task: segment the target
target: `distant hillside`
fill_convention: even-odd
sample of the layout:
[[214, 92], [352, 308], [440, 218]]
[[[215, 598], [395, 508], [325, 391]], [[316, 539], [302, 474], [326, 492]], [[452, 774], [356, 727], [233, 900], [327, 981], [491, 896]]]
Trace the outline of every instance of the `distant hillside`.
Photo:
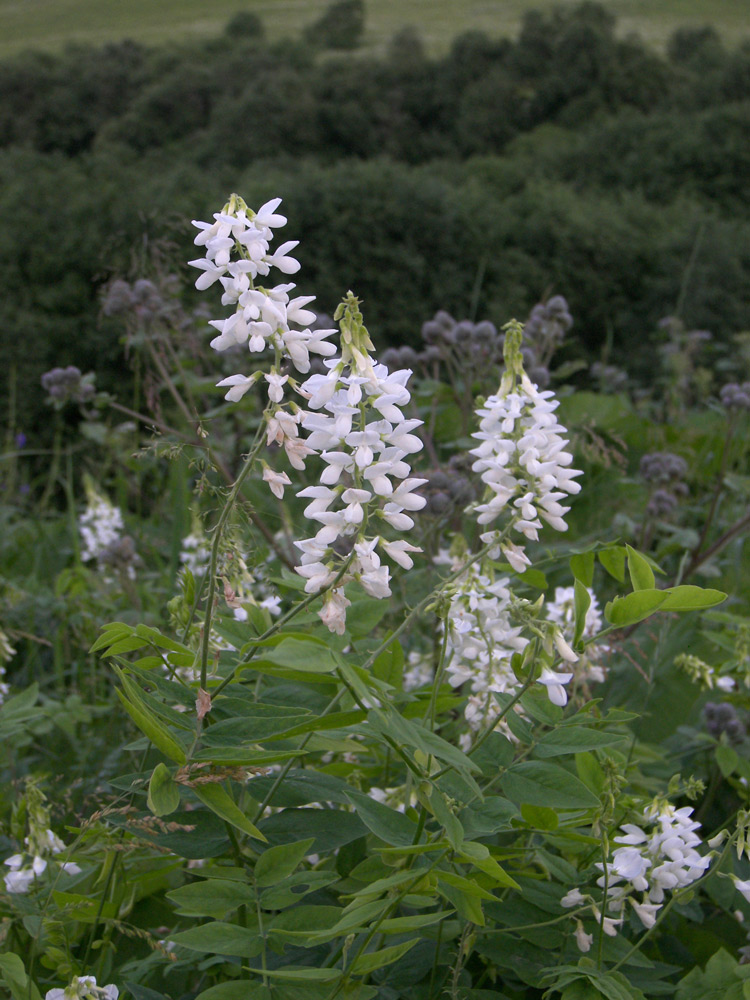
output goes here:
[[[238, 11], [251, 11], [263, 19], [269, 40], [298, 35], [326, 9], [329, 0], [214, 0], [209, 4], [201, 0], [11, 0], [0, 0], [0, 58], [30, 48], [57, 50], [72, 42], [95, 44], [128, 38], [148, 44], [214, 34]], [[515, 36], [524, 13], [530, 9], [549, 10], [554, 4], [543, 0], [366, 0], [367, 20], [364, 43], [371, 50], [380, 50], [395, 31], [410, 24], [418, 29], [431, 53], [444, 53], [454, 35], [474, 28], [495, 36]], [[714, 24], [730, 45], [750, 36], [750, 21], [745, 0], [604, 0], [604, 5], [617, 16], [619, 34], [636, 32], [660, 48], [677, 26]], [[574, 0], [562, 0], [559, 6], [570, 5]]]

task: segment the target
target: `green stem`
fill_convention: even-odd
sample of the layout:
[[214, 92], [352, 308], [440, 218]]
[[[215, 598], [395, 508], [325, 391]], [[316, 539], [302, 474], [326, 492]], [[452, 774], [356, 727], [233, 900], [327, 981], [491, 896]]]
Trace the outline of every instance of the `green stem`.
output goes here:
[[[243, 484], [252, 469], [255, 459], [263, 444], [262, 427], [260, 427], [253, 446], [245, 461], [244, 465], [231, 490], [214, 531], [212, 542], [210, 561], [207, 575], [209, 583], [209, 592], [207, 598], [201, 641], [201, 667], [200, 686], [203, 690], [207, 690], [207, 670], [210, 641], [210, 632], [213, 615], [215, 598], [215, 583], [218, 561], [218, 556], [222, 534]], [[200, 731], [201, 722], [197, 723]]]

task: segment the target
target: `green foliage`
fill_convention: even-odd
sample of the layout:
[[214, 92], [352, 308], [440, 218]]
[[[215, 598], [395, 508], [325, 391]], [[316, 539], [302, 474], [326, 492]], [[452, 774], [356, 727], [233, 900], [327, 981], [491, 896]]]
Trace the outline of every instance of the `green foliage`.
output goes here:
[[[612, 19], [588, 4], [576, 11], [529, 16], [517, 44], [464, 37], [442, 61], [392, 50], [357, 67], [376, 102], [364, 109], [352, 97], [356, 75], [345, 59], [322, 65], [293, 47], [259, 48], [252, 22], [228, 31], [220, 55], [208, 44], [189, 73], [185, 53], [118, 53], [140, 65], [136, 91], [53, 133], [41, 96], [0, 158], [15, 197], [31, 199], [39, 168], [50, 181], [58, 163], [74, 194], [55, 213], [55, 191], [39, 191], [45, 221], [33, 217], [27, 260], [6, 233], [7, 280], [30, 293], [5, 302], [9, 316], [38, 315], [93, 340], [82, 318], [90, 274], [103, 258], [86, 248], [65, 273], [68, 314], [30, 279], [36, 266], [50, 281], [58, 258], [41, 238], [57, 232], [67, 253], [85, 233], [112, 266], [141, 232], [132, 205], [196, 205], [239, 159], [208, 162], [219, 125], [230, 140], [247, 109], [250, 158], [264, 108], [269, 140], [288, 141], [287, 99], [301, 88], [307, 160], [247, 165], [249, 193], [263, 199], [283, 178], [307, 279], [330, 304], [350, 285], [367, 299], [368, 335], [353, 292], [339, 310], [346, 358], [374, 351], [383, 330], [402, 346], [437, 304], [493, 314], [535, 299], [534, 288], [563, 283], [586, 306], [579, 340], [564, 339], [568, 302], [548, 296], [527, 322], [506, 325], [505, 352], [555, 384], [584, 487], [567, 514], [568, 537], [525, 537], [532, 568], [494, 542], [482, 548], [472, 516], [483, 486], [468, 457], [477, 404], [495, 393], [502, 370], [497, 328], [439, 315], [424, 331], [431, 354], [390, 366], [415, 368], [412, 402], [427, 447], [418, 472], [428, 505], [407, 536], [425, 551], [407, 572], [394, 569], [389, 602], [375, 597], [363, 571], [316, 594], [294, 572], [303, 498], [270, 496], [260, 473], [284, 458], [265, 441], [273, 408], [262, 378], [232, 407], [218, 402], [216, 360], [207, 354], [163, 243], [108, 288], [102, 331], [121, 333], [133, 363], [133, 406], [115, 400], [105, 378], [77, 382], [80, 398], [52, 397], [51, 446], [23, 509], [17, 498], [23, 446], [7, 435], [0, 542], [0, 697], [1, 841], [7, 866], [0, 976], [13, 999], [33, 998], [89, 973], [140, 1000], [174, 997], [351, 1000], [534, 998], [640, 1000], [648, 996], [744, 996], [743, 931], [734, 911], [746, 912], [748, 797], [747, 411], [741, 385], [718, 398], [698, 334], [673, 318], [645, 357], [651, 388], [573, 391], [569, 378], [593, 385], [571, 354], [597, 345], [596, 323], [621, 332], [655, 314], [666, 272], [699, 302], [702, 243], [726, 253], [741, 222], [718, 218], [696, 190], [656, 206], [648, 193], [581, 192], [564, 171], [612, 121], [684, 114], [685, 89], [725, 70], [712, 36], [677, 38], [668, 63], [615, 35]], [[644, 880], [655, 880], [662, 834], [673, 825], [696, 836], [699, 866], [655, 903], [627, 866], [650, 850]], [[79, 511], [107, 491], [131, 534], [99, 561], [86, 554]], [[498, 104], [516, 105], [520, 80], [529, 80], [527, 101], [498, 135], [484, 98], [473, 129], [468, 107], [497, 86]], [[505, 609], [461, 663], [456, 639], [500, 593]], [[22, 391], [34, 361], [13, 340], [12, 425], [33, 409]], [[716, 347], [717, 374], [747, 382], [750, 356], [740, 336], [731, 358]], [[279, 74], [257, 93], [232, 71], [250, 55]], [[391, 159], [333, 164], [321, 151], [334, 135], [337, 150], [367, 156], [380, 143]], [[323, 608], [333, 590], [349, 610], [334, 632]], [[486, 653], [498, 677], [481, 687], [471, 664]], [[471, 132], [489, 155], [461, 163]], [[330, 558], [345, 575], [351, 553], [346, 544]], [[650, 107], [660, 86], [675, 106]], [[742, 288], [744, 259], [725, 281]], [[177, 159], [194, 142], [197, 167]], [[58, 73], [54, 58], [34, 72]], [[690, 260], [688, 282], [675, 262]]]

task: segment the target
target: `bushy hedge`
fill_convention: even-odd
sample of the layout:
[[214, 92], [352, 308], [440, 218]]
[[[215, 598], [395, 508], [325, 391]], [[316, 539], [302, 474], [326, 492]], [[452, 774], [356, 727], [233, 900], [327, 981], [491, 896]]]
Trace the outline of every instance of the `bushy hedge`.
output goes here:
[[[0, 365], [5, 373], [15, 368], [19, 384], [37, 384], [41, 372], [60, 360], [99, 370], [101, 385], [114, 389], [130, 376], [116, 337], [99, 318], [98, 289], [111, 274], [142, 269], [153, 245], [172, 240], [182, 261], [189, 239], [186, 219], [197, 203], [207, 210], [238, 187], [254, 198], [280, 192], [293, 209], [304, 245], [317, 248], [305, 266], [327, 311], [357, 275], [357, 293], [374, 304], [370, 319], [380, 341], [409, 343], [439, 306], [490, 317], [524, 314], [549, 287], [568, 295], [578, 320], [575, 332], [593, 356], [610, 337], [616, 354], [635, 371], [649, 369], [648, 345], [658, 320], [680, 305], [689, 324], [710, 328], [723, 341], [745, 326], [750, 249], [745, 178], [750, 157], [750, 47], [727, 53], [713, 30], [681, 30], [663, 59], [635, 39], [618, 40], [611, 16], [595, 3], [545, 14], [529, 13], [517, 41], [494, 41], [477, 32], [460, 36], [445, 58], [429, 59], [417, 45], [396, 38], [384, 56], [316, 55], [308, 45], [270, 43], [232, 21], [222, 37], [176, 47], [149, 50], [130, 42], [90, 50], [73, 47], [59, 56], [26, 54], [0, 66], [4, 104], [0, 116], [0, 209], [6, 222], [0, 236]], [[19, 421], [29, 429], [44, 423], [34, 394], [21, 394]]]

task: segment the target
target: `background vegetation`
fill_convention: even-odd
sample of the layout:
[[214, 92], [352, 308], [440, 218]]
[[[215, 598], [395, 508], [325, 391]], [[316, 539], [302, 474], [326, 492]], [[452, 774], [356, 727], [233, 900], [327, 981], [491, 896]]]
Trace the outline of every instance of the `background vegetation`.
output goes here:
[[[164, 265], [186, 256], [185, 217], [203, 213], [236, 188], [255, 201], [280, 191], [298, 223], [305, 272], [323, 310], [332, 312], [340, 290], [356, 283], [380, 342], [414, 343], [422, 323], [441, 307], [474, 317], [522, 314], [548, 290], [564, 291], [577, 318], [576, 338], [592, 360], [604, 352], [639, 376], [648, 374], [657, 321], [676, 311], [693, 327], [707, 328], [724, 345], [745, 326], [750, 257], [746, 182], [750, 157], [750, 45], [727, 49], [713, 28], [679, 29], [662, 56], [636, 38], [621, 39], [609, 9], [588, 3], [547, 14], [527, 13], [517, 40], [495, 39], [474, 31], [457, 37], [444, 56], [429, 56], [411, 29], [394, 36], [383, 55], [338, 51], [322, 21], [308, 43], [268, 41], [257, 17], [239, 15], [217, 36], [155, 48], [128, 42], [16, 57], [0, 65], [0, 210], [6, 221], [0, 239], [0, 367], [22, 386], [37, 385], [42, 371], [63, 362], [98, 370], [102, 385], [113, 390], [128, 379], [115, 333], [100, 316], [101, 288], [109, 277], [152, 265], [156, 247]], [[15, 422], [27, 433], [41, 430], [38, 396], [17, 392]]]
[[[344, 0], [336, 9], [301, 2], [237, 7], [180, 5], [181, 33], [172, 29], [173, 5], [129, 3], [103, 24], [101, 4], [28, 8], [0, 1], [8, 56], [0, 65], [0, 373], [3, 403], [0, 502], [0, 862], [24, 855], [4, 876], [29, 879], [33, 831], [55, 830], [80, 870], [35, 872], [31, 890], [0, 896], [0, 980], [21, 1000], [90, 972], [134, 1000], [217, 998], [433, 1000], [448, 990], [453, 1000], [584, 1000], [745, 995], [750, 901], [730, 880], [750, 885], [745, 839], [750, 771], [749, 507], [750, 305], [750, 48], [733, 3], [583, 4], [531, 12], [521, 3], [470, 5], [456, 37], [455, 4]], [[410, 414], [425, 420], [425, 450], [414, 465], [428, 503], [408, 537], [426, 551], [412, 570], [395, 575], [390, 601], [367, 598], [352, 583], [349, 634], [332, 638], [311, 607], [298, 620], [302, 651], [292, 663], [260, 657], [261, 671], [232, 674], [249, 637], [264, 634], [299, 597], [294, 548], [304, 505], [289, 488], [283, 504], [250, 475], [213, 536], [230, 485], [270, 412], [261, 387], [229, 406], [214, 383], [235, 371], [236, 357], [211, 353], [207, 311], [184, 265], [197, 251], [189, 219], [209, 219], [235, 189], [254, 207], [279, 194], [302, 265], [298, 294], [316, 293], [325, 314], [353, 287], [383, 362], [414, 369]], [[435, 605], [392, 643], [393, 632], [444, 571], [428, 558], [478, 533], [465, 508], [480, 492], [467, 460], [476, 401], [495, 391], [501, 374], [500, 325], [514, 315], [527, 322], [524, 359], [535, 380], [554, 389], [583, 481], [564, 535], [529, 546], [535, 568], [513, 579], [531, 617], [578, 580], [577, 650], [601, 657], [572, 683], [566, 712], [531, 692], [507, 739], [489, 728], [479, 770], [486, 803], [475, 807], [464, 714], [470, 687], [433, 681], [446, 655]], [[566, 889], [591, 888], [622, 822], [640, 822], [657, 795], [656, 809], [694, 808], [704, 840], [722, 829], [733, 839], [718, 846], [706, 883], [672, 896], [653, 933], [635, 911], [611, 939], [587, 904], [573, 915], [559, 903]], [[310, 709], [315, 717], [248, 748], [244, 732], [193, 762], [218, 768], [239, 808], [170, 767], [195, 751], [196, 654], [212, 648], [211, 690], [231, 684], [215, 711], [268, 719]], [[601, 644], [584, 650], [582, 592], [591, 586], [602, 604], [632, 589]], [[315, 981], [351, 950], [375, 963], [348, 992]], [[410, 874], [429, 862], [410, 850], [423, 836], [449, 844], [435, 879], [413, 894]], [[712, 596], [688, 595], [703, 615], [656, 614], [667, 585], [711, 587]], [[338, 917], [352, 895], [372, 909], [325, 941], [295, 937]], [[94, 558], [80, 528], [97, 505], [118, 529]], [[295, 766], [287, 784], [260, 773], [249, 790], [227, 764]], [[379, 701], [395, 707], [386, 741], [367, 709]], [[328, 675], [327, 645], [350, 660], [346, 680]], [[216, 578], [205, 572], [209, 539], [221, 538]], [[216, 586], [215, 634], [203, 624], [215, 603], [200, 600], [208, 582]], [[453, 763], [437, 776], [429, 768], [436, 746]], [[405, 28], [391, 17], [418, 20], [429, 5], [430, 28]], [[260, 823], [279, 853], [267, 854], [253, 823]], [[258, 457], [282, 468], [279, 450], [264, 448]], [[304, 967], [298, 982], [282, 979], [289, 963]], [[262, 973], [240, 968], [263, 951]], [[391, 874], [410, 887], [391, 896]], [[378, 809], [363, 792], [383, 787]], [[128, 41], [130, 15], [144, 34]], [[512, 571], [489, 560], [487, 574]]]

